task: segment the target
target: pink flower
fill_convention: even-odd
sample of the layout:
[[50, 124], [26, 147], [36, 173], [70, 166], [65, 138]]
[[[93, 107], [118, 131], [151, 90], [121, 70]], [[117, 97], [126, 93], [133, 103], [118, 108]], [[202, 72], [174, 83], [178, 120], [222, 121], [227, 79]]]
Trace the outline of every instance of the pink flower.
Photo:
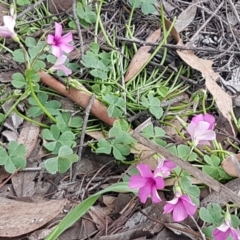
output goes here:
[[3, 16], [3, 18], [4, 26], [0, 26], [0, 36], [3, 37], [12, 37], [16, 36], [16, 34], [14, 30], [14, 29], [16, 22], [14, 18], [15, 17], [9, 16]]
[[164, 182], [163, 178], [159, 176], [155, 176], [152, 172], [148, 164], [139, 164], [138, 163], [137, 168], [139, 171], [140, 175], [135, 175], [131, 176], [129, 183], [129, 187], [132, 188], [139, 188], [138, 194], [141, 202], [145, 203], [150, 194], [151, 198], [152, 196], [152, 200], [155, 204], [162, 201], [157, 191], [159, 188], [159, 190], [164, 188]]
[[52, 54], [56, 56], [56, 57], [60, 57], [63, 53], [63, 52], [67, 53], [71, 52], [74, 48], [73, 46], [68, 43], [73, 40], [72, 33], [70, 33], [70, 32], [63, 36], [61, 36], [62, 34], [62, 25], [56, 22], [55, 23], [55, 35], [53, 35], [49, 34], [47, 37], [47, 43], [51, 45], [52, 47]]
[[171, 201], [167, 201], [165, 206], [164, 207], [164, 213], [168, 213], [173, 212], [173, 217], [174, 221], [178, 222], [182, 221], [189, 216], [193, 216], [195, 213], [197, 209], [197, 205], [193, 204], [189, 196], [187, 195], [183, 195], [179, 192], [177, 192], [176, 191], [175, 196]]
[[160, 176], [164, 178], [168, 177], [170, 174], [171, 170], [173, 170], [176, 166], [176, 164], [169, 160], [159, 160], [159, 163], [157, 167], [154, 172], [155, 177], [156, 176]]
[[213, 129], [215, 121], [214, 117], [212, 115], [208, 114], [202, 115], [204, 114], [200, 114], [196, 116], [195, 116], [187, 127], [186, 129], [191, 136], [193, 143], [196, 147], [199, 143], [199, 145], [210, 145], [209, 141], [211, 140], [215, 140], [216, 139], [216, 135]]
[[240, 238], [240, 231], [236, 229], [234, 229], [231, 225], [230, 221], [226, 220], [225, 221], [225, 222], [214, 230], [213, 232], [213, 236], [215, 240], [224, 240], [228, 238], [230, 235], [235, 240], [239, 240]]
[[208, 122], [210, 124], [209, 129], [209, 130], [213, 130], [215, 122], [215, 118], [211, 115], [207, 113], [205, 114], [199, 114], [195, 116], [192, 118], [192, 122], [195, 122], [193, 123], [198, 124], [198, 122], [203, 121]]
[[67, 56], [63, 55], [59, 57], [55, 63], [50, 69], [51, 70], [60, 70], [67, 76], [71, 74], [72, 72], [72, 70], [66, 67], [64, 64], [67, 59]]

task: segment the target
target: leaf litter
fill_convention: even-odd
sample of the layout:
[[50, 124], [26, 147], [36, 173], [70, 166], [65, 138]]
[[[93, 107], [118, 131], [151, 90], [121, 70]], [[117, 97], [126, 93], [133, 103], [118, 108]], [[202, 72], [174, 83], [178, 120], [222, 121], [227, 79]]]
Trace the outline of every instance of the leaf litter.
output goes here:
[[[38, 157], [37, 155], [29, 157], [33, 150], [40, 147], [39, 136], [40, 127], [33, 125], [25, 126], [26, 122], [22, 125], [21, 121], [16, 125], [12, 114], [8, 120], [12, 119], [13, 124], [4, 126], [11, 129], [0, 133], [9, 140], [13, 138], [26, 145], [27, 149], [28, 165], [26, 166], [37, 170], [33, 173], [27, 172], [20, 172], [11, 177], [11, 185], [15, 189], [16, 199], [26, 201], [26, 199], [31, 201], [36, 200], [36, 189], [40, 183], [44, 184], [43, 179], [49, 182], [53, 183], [53, 197], [60, 198], [69, 197], [75, 199], [82, 199], [99, 188], [103, 188], [108, 185], [122, 178], [122, 171], [126, 174], [131, 170], [125, 166], [119, 173], [118, 167], [110, 168], [103, 165], [92, 166], [85, 171], [83, 166], [89, 164], [89, 161], [94, 162], [89, 151], [85, 149], [85, 156], [88, 161], [83, 160], [82, 164], [83, 168], [78, 173], [82, 180], [82, 186], [77, 183], [72, 183], [69, 179], [69, 173], [45, 178], [41, 172], [42, 156], [48, 158], [48, 154], [45, 152]], [[183, 49], [187, 46], [181, 41], [179, 31], [184, 42], [189, 38], [188, 34], [195, 34], [196, 20], [199, 16], [199, 8], [198, 1], [189, 2], [187, 5], [178, 3], [172, 5], [166, 1], [163, 1], [168, 13], [168, 16], [171, 20], [177, 14], [177, 20], [175, 24], [175, 29], [172, 30], [172, 36], [177, 44], [174, 49], [178, 49], [176, 52], [186, 64], [199, 71], [205, 80], [205, 85], [211, 96], [215, 101], [221, 119], [221, 114], [227, 119], [233, 130], [232, 119], [230, 113], [233, 108], [232, 100], [231, 96], [222, 89], [218, 81], [222, 73], [216, 67], [212, 57], [197, 50], [198, 54], [195, 53], [194, 49]], [[73, 230], [72, 239], [76, 238], [79, 228], [86, 224], [87, 232], [88, 236], [97, 232], [102, 234], [101, 239], [105, 239], [103, 236], [106, 229], [109, 227], [107, 234], [113, 233], [123, 226], [128, 219], [136, 226], [136, 222], [142, 214], [135, 210], [139, 204], [136, 199], [130, 193], [128, 202], [122, 201], [119, 193], [118, 197], [106, 195], [104, 200], [99, 200], [101, 205], [92, 207], [88, 216], [98, 227], [88, 226], [84, 218], [81, 223], [76, 224], [69, 232]], [[0, 225], [4, 226], [6, 217], [15, 219], [15, 223], [11, 222], [9, 226], [0, 232], [1, 236], [19, 236], [33, 231], [41, 227], [52, 220], [63, 208], [66, 203], [64, 200], [56, 200], [36, 203], [32, 203], [9, 200], [7, 205], [11, 207], [18, 207], [19, 211], [16, 210], [15, 216], [10, 215], [10, 211], [4, 206], [5, 198], [0, 199], [3, 209], [3, 216], [0, 216], [3, 222]], [[151, 30], [151, 24], [139, 27], [145, 20], [144, 16], [142, 21], [138, 22], [138, 16], [134, 16], [137, 20], [133, 19], [134, 23], [137, 27], [136, 32], [136, 39], [147, 39], [144, 41], [153, 45], [140, 46], [139, 49], [132, 58], [124, 79], [126, 83], [130, 80], [134, 78], [148, 61], [154, 48], [161, 37], [161, 31], [157, 25], [155, 32]], [[152, 157], [155, 151], [141, 144], [137, 143], [131, 150], [131, 154], [139, 157], [139, 161], [149, 164], [154, 170], [156, 162]], [[60, 89], [54, 89], [74, 101], [82, 107], [86, 109], [88, 100], [90, 97], [85, 88], [83, 91], [84, 95], [73, 89], [65, 89], [64, 84]], [[94, 115], [111, 126], [117, 118], [112, 118], [108, 116], [107, 109], [104, 104], [96, 102], [92, 105]], [[167, 238], [169, 235], [164, 236], [159, 233], [163, 225], [159, 224], [159, 229], [149, 232], [141, 232], [139, 228], [132, 232], [123, 231], [113, 234], [110, 239], [118, 239], [126, 233], [129, 239], [137, 232], [143, 237], [157, 235], [161, 238]], [[231, 158], [227, 158], [222, 164], [223, 169], [231, 176], [239, 176], [236, 163]], [[215, 202], [222, 204], [224, 200], [228, 200], [224, 194], [212, 193], [202, 201], [202, 205], [206, 206], [209, 202]], [[165, 227], [170, 229], [177, 235], [182, 234], [187, 235], [188, 230], [174, 223], [170, 226], [165, 223]], [[106, 137], [105, 131], [97, 132], [88, 132], [88, 140], [94, 141]], [[153, 69], [151, 67], [157, 64], [159, 59], [153, 58], [146, 68], [150, 73]], [[150, 217], [156, 217], [156, 213], [162, 212], [164, 206], [157, 206], [160, 208], [148, 212]], [[152, 223], [146, 216], [140, 226], [145, 226], [152, 229]], [[50, 224], [49, 229], [43, 228], [33, 233], [42, 233], [45, 237], [38, 237], [34, 238], [44, 238], [49, 234]], [[34, 216], [27, 216], [27, 208], [35, 209]], [[239, 191], [236, 183], [233, 188], [230, 184], [226, 185], [235, 192]], [[166, 182], [166, 186], [170, 186], [174, 183], [175, 179], [170, 179]], [[44, 196], [49, 194], [47, 190], [42, 192], [41, 201], [43, 201]], [[196, 184], [201, 184], [200, 180], [192, 178], [191, 181]], [[170, 133], [171, 130], [166, 130], [170, 137], [174, 137], [175, 132]], [[124, 202], [120, 209], [116, 210], [121, 201]], [[47, 83], [51, 76], [48, 76], [43, 82]], [[166, 20], [166, 26], [170, 27], [171, 23]], [[4, 180], [6, 176], [2, 173], [0, 178]], [[163, 219], [161, 220], [168, 223], [171, 219]], [[172, 52], [171, 43], [167, 51]], [[10, 132], [16, 132], [15, 136], [10, 136]], [[189, 226], [194, 227], [191, 223], [185, 223]], [[51, 79], [53, 89], [55, 82]], [[188, 236], [194, 240], [194, 231], [192, 236]], [[235, 21], [231, 16], [231, 24]], [[87, 100], [83, 102], [82, 95]], [[23, 106], [20, 111], [26, 111]], [[45, 120], [38, 119], [38, 121], [45, 122]], [[141, 28], [145, 29], [142, 35]], [[223, 60], [220, 66], [224, 67]], [[134, 215], [134, 211], [137, 212], [138, 216]], [[62, 8], [57, 6], [59, 12]], [[172, 125], [176, 125], [173, 119]], [[174, 58], [178, 59], [176, 53]], [[216, 55], [216, 62], [219, 63]], [[118, 221], [119, 213], [121, 216]], [[28, 217], [28, 221], [24, 220]], [[213, 20], [211, 24], [215, 23]]]

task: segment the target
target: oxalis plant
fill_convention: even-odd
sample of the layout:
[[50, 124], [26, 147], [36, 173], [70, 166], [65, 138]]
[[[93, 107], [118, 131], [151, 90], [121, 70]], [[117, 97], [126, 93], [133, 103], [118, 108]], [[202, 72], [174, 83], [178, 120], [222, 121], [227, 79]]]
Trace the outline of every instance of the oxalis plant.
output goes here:
[[[149, 80], [146, 76], [140, 81], [137, 77], [135, 81], [140, 83], [138, 86], [131, 82], [125, 96], [111, 90], [115, 88], [123, 90], [121, 85], [117, 83], [111, 85], [105, 80], [110, 76], [115, 79], [118, 75], [117, 71], [112, 71], [117, 65], [116, 56], [117, 52], [108, 53], [101, 50], [97, 43], [92, 43], [89, 49], [82, 58], [81, 64], [89, 70], [89, 74], [98, 80], [92, 86], [92, 90], [98, 94], [98, 98], [108, 105], [108, 116], [119, 118], [108, 132], [107, 137], [99, 140], [95, 145], [91, 144], [92, 149], [97, 153], [113, 154], [115, 158], [123, 163], [136, 163], [121, 182], [111, 185], [107, 188], [92, 195], [76, 206], [56, 227], [46, 239], [55, 240], [68, 228], [84, 215], [100, 196], [108, 192], [132, 192], [139, 196], [139, 200], [144, 204], [150, 197], [153, 203], [158, 203], [162, 201], [157, 191], [166, 189], [165, 180], [170, 177], [176, 178], [173, 188], [174, 197], [164, 205], [164, 214], [171, 214], [174, 222], [180, 222], [189, 217], [193, 219], [198, 215], [204, 223], [202, 229], [197, 225], [203, 239], [209, 238], [218, 240], [231, 239], [240, 239], [240, 233], [238, 229], [240, 222], [239, 218], [232, 214], [236, 206], [228, 205], [221, 207], [216, 204], [210, 204], [206, 207], [199, 207], [199, 200], [200, 190], [198, 186], [193, 184], [190, 175], [185, 171], [181, 169], [170, 159], [165, 159], [159, 153], [153, 156], [158, 164], [154, 170], [147, 164], [138, 164], [136, 158], [131, 162], [125, 160], [130, 153], [137, 141], [130, 134], [131, 125], [125, 120], [127, 106], [132, 109], [148, 110], [154, 118], [159, 120], [163, 117], [164, 111], [158, 96], [165, 97], [170, 95], [174, 96], [178, 87], [173, 83], [173, 87], [169, 88], [163, 83], [155, 89], [151, 87], [147, 93], [143, 91], [143, 87], [152, 85], [154, 77], [158, 83], [160, 81], [156, 75], [160, 72], [153, 70]], [[68, 55], [74, 48], [72, 44], [73, 38], [70, 32], [62, 36], [62, 23], [54, 22], [55, 34], [44, 35], [38, 42], [33, 38], [29, 37], [23, 39], [15, 33], [16, 15], [16, 8], [13, 4], [9, 16], [3, 16], [4, 26], [0, 26], [0, 37], [10, 37], [18, 44], [19, 48], [13, 51], [2, 45], [3, 48], [12, 54], [14, 61], [25, 65], [25, 72], [12, 74], [12, 85], [17, 89], [11, 97], [16, 97], [16, 101], [8, 112], [0, 117], [2, 123], [12, 111], [29, 121], [43, 128], [41, 135], [43, 142], [43, 147], [51, 153], [54, 157], [49, 158], [44, 162], [44, 166], [49, 173], [66, 172], [78, 158], [77, 154], [73, 150], [76, 145], [76, 138], [82, 125], [82, 119], [61, 110], [61, 103], [49, 97], [51, 93], [43, 91], [39, 84], [40, 78], [37, 71], [44, 71], [51, 73], [58, 71], [61, 76], [68, 79], [68, 83], [73, 87], [82, 89], [81, 84], [69, 77], [77, 67], [69, 62]], [[207, 112], [205, 107], [206, 93], [203, 93], [203, 114], [198, 114], [194, 116], [189, 124], [178, 118], [192, 140], [188, 140], [180, 130], [176, 129], [182, 139], [182, 143], [175, 146], [168, 144], [166, 135], [163, 129], [150, 124], [140, 132], [143, 136], [166, 148], [171, 152], [185, 161], [191, 162], [217, 180], [228, 180], [229, 176], [221, 169], [221, 161], [231, 153], [222, 150], [220, 145], [216, 140], [216, 135], [214, 130], [215, 118]], [[6, 171], [12, 173], [17, 170], [22, 169], [26, 166], [26, 150], [25, 146], [14, 141], [10, 141], [7, 145], [0, 146], [0, 165], [4, 166]], [[85, 4], [79, 4], [77, 9], [80, 20], [86, 25], [99, 21], [98, 16]], [[155, 1], [136, 1], [128, 1], [135, 8], [139, 8], [146, 14], [153, 13]], [[26, 98], [29, 106], [26, 117], [18, 111], [17, 105]], [[44, 124], [34, 119], [45, 114], [51, 124]], [[199, 95], [193, 95], [191, 100], [199, 102]], [[139, 92], [143, 93], [137, 102], [135, 98]], [[110, 46], [115, 45], [105, 36]], [[198, 146], [204, 147], [206, 151], [202, 152]], [[0, 101], [8, 101], [8, 97]], [[208, 146], [214, 146], [214, 151]], [[18, 1], [21, 5], [25, 1]], [[48, 69], [46, 63], [51, 66]], [[68, 23], [73, 26], [73, 22]]]

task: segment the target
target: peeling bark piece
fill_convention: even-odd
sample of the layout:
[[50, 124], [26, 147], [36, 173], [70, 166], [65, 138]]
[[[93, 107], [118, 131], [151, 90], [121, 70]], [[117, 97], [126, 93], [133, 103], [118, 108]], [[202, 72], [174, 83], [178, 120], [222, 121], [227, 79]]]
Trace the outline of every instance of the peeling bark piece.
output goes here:
[[[48, 74], [42, 71], [38, 71], [39, 74], [42, 82], [48, 86], [55, 90], [61, 94], [67, 97], [82, 107], [85, 108], [88, 106], [91, 96], [92, 95], [84, 91], [78, 90], [74, 88], [70, 87], [69, 89], [66, 89], [66, 86], [61, 83], [55, 79], [55, 78]], [[91, 113], [104, 122], [109, 125], [112, 126], [115, 120], [117, 120], [118, 119], [114, 118], [108, 116], [107, 107], [101, 103], [101, 102], [95, 99], [91, 109]]]

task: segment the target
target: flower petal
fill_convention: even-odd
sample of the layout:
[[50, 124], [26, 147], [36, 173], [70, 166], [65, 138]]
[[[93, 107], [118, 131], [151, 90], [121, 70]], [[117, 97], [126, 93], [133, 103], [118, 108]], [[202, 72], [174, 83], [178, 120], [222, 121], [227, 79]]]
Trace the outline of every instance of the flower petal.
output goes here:
[[132, 188], [140, 188], [144, 186], [145, 186], [148, 180], [148, 179], [138, 175], [134, 175], [130, 177], [129, 183], [129, 187]]
[[61, 39], [62, 31], [62, 25], [56, 22], [55, 23], [55, 38], [59, 39], [60, 37]]
[[141, 176], [147, 178], [153, 178], [153, 174], [151, 170], [149, 165], [145, 164], [139, 164], [138, 163], [137, 168], [139, 171]]
[[155, 185], [156, 189], [163, 189], [165, 185], [165, 183], [162, 177], [156, 177], [154, 178], [155, 182]]
[[140, 200], [142, 203], [146, 203], [146, 201], [149, 196], [151, 192], [151, 185], [148, 184], [143, 187], [139, 189], [138, 193]]
[[3, 16], [3, 18], [4, 26], [8, 28], [12, 33], [13, 36], [15, 34], [14, 29], [16, 23], [14, 18], [11, 16]]
[[58, 66], [64, 64], [67, 59], [67, 56], [66, 55], [62, 55], [58, 58], [57, 59], [57, 60], [55, 64], [54, 65]]
[[183, 206], [181, 201], [179, 201], [175, 206], [173, 210], [173, 217], [174, 221], [178, 222], [183, 221], [186, 217], [187, 219], [188, 215], [186, 211], [184, 206]]
[[207, 131], [210, 125], [208, 122], [203, 121], [199, 121], [196, 125], [195, 129], [194, 130], [194, 138], [199, 136], [200, 135], [204, 132]]
[[185, 209], [185, 210], [189, 216], [193, 216], [196, 213], [197, 207], [195, 204], [193, 204], [189, 196], [185, 195], [184, 195], [182, 196], [181, 196], [180, 200]]
[[152, 189], [151, 193], [152, 201], [152, 202], [157, 203], [161, 202], [162, 200], [159, 195], [157, 191], [157, 189], [153, 188]]
[[204, 115], [203, 114], [199, 114], [195, 116], [194, 116], [191, 121], [195, 123], [197, 125], [198, 122], [200, 121], [204, 121]]
[[4, 26], [0, 26], [0, 36], [3, 37], [8, 37], [12, 36], [12, 32], [6, 27]]
[[71, 32], [70, 32], [62, 36], [61, 37], [60, 42], [62, 43], [66, 43], [65, 44], [73, 41], [73, 37]]
[[164, 213], [168, 213], [172, 212], [175, 206], [176, 205], [167, 202], [164, 207]]
[[52, 46], [52, 54], [57, 57], [60, 57], [62, 55], [62, 51], [60, 47], [53, 45]]
[[47, 43], [50, 44], [50, 45], [55, 43], [54, 40], [54, 36], [51, 34], [50, 33], [47, 37]]
[[63, 52], [68, 53], [70, 53], [74, 48], [75, 47], [69, 44], [64, 43], [60, 43], [59, 46]]
[[220, 231], [217, 227], [213, 232], [214, 239], [217, 240], [223, 240], [227, 239], [230, 233], [229, 229], [228, 229], [224, 232]]
[[186, 128], [187, 131], [190, 135], [193, 141], [194, 137], [194, 134], [196, 126], [197, 125], [193, 122], [191, 122], [191, 124], [190, 122]]
[[208, 122], [210, 124], [209, 129], [209, 130], [213, 130], [215, 122], [215, 118], [210, 114], [206, 113], [204, 116], [204, 121]]

